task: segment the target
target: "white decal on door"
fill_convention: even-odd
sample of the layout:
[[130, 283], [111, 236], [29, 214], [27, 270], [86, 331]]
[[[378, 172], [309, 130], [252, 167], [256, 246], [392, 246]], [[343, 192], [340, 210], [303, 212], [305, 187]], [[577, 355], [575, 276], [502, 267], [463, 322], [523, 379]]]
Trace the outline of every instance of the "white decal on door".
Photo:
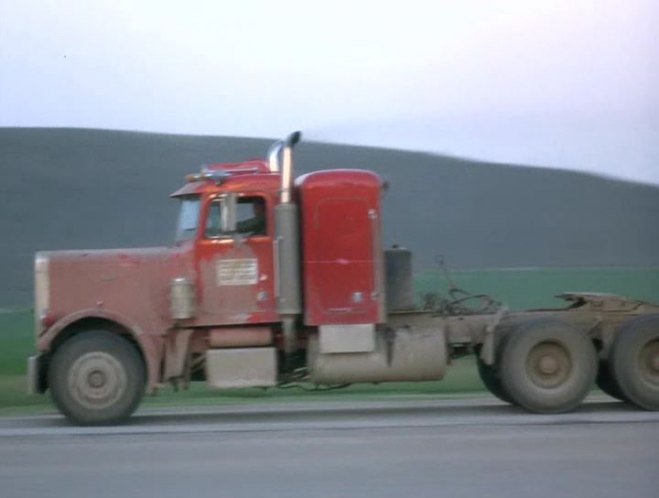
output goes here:
[[218, 260], [216, 263], [216, 276], [217, 286], [230, 286], [253, 285], [257, 283], [258, 275], [258, 264], [257, 259], [230, 259]]

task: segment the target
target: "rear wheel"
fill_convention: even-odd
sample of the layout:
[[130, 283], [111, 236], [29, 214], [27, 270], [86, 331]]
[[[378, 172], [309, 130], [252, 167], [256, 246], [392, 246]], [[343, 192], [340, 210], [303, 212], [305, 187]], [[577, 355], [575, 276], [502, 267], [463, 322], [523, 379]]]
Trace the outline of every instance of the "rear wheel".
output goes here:
[[598, 371], [596, 379], [597, 386], [606, 394], [620, 401], [627, 401], [611, 371], [609, 362], [600, 360]]
[[659, 315], [653, 315], [634, 319], [623, 327], [613, 343], [610, 360], [613, 375], [622, 393], [631, 403], [648, 410], [659, 410]]
[[502, 385], [513, 401], [529, 411], [539, 413], [560, 413], [572, 410], [578, 406], [593, 386], [597, 372], [597, 357], [595, 349], [588, 337], [568, 324], [554, 319], [539, 319], [522, 325], [508, 336], [502, 353], [500, 371]]
[[513, 401], [504, 389], [496, 369], [496, 365], [486, 365], [479, 357], [477, 361], [478, 372], [481, 380], [490, 393], [502, 401], [512, 404]]
[[145, 374], [142, 361], [135, 347], [122, 337], [105, 331], [86, 331], [75, 336], [63, 345], [55, 352], [49, 371], [49, 381], [53, 400], [58, 409], [73, 422], [80, 425], [107, 425], [120, 423], [128, 418], [137, 407], [143, 394], [145, 382]]
[[477, 366], [479, 375], [483, 383], [490, 393], [505, 403], [514, 404], [514, 402], [504, 388], [501, 381], [500, 372], [501, 353], [505, 345], [507, 337], [510, 332], [509, 328], [501, 328], [496, 331], [495, 352], [495, 361], [493, 365], [488, 365], [480, 359], [480, 350], [477, 359]]

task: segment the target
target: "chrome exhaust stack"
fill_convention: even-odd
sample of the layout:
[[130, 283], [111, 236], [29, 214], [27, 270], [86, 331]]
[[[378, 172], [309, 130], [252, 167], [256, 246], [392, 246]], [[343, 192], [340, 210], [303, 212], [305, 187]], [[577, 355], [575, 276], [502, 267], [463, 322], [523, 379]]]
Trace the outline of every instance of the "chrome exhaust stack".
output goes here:
[[292, 152], [293, 148], [301, 139], [302, 134], [299, 130], [290, 134], [286, 139], [275, 142], [270, 148], [268, 152], [268, 164], [271, 172], [281, 172], [281, 203], [286, 204], [290, 203], [292, 198], [293, 176], [293, 163]]
[[281, 203], [283, 204], [287, 204], [291, 203], [293, 184], [293, 156], [292, 152], [293, 148], [301, 139], [301, 132], [297, 131], [287, 137], [283, 145], [282, 156]]
[[281, 172], [280, 203], [274, 208], [275, 228], [274, 250], [275, 286], [275, 294], [278, 312], [282, 320], [284, 340], [284, 352], [288, 356], [294, 353], [297, 349], [297, 337], [295, 323], [296, 317], [302, 313], [300, 270], [299, 214], [298, 206], [293, 200], [293, 147], [301, 140], [301, 132], [297, 131], [289, 135], [285, 140], [276, 142], [270, 149], [268, 153], [269, 168], [271, 172]]
[[285, 141], [279, 140], [272, 144], [268, 151], [268, 166], [271, 173], [275, 173], [280, 171], [280, 155], [284, 142]]

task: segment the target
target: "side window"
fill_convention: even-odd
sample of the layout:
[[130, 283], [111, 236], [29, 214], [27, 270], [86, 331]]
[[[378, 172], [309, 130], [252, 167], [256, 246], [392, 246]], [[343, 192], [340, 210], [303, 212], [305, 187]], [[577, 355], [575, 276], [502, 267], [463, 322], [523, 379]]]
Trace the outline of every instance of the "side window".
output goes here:
[[238, 233], [246, 234], [247, 236], [262, 235], [267, 235], [265, 200], [261, 197], [245, 197], [238, 200], [236, 214], [236, 229]]
[[[205, 231], [206, 237], [213, 238], [229, 236], [233, 233], [240, 233], [246, 236], [263, 235], [267, 234], [267, 227], [265, 207], [265, 199], [261, 197], [242, 197], [237, 200], [234, 216], [227, 216], [227, 210], [231, 208], [227, 203], [225, 199], [218, 199], [213, 201], [209, 207]], [[235, 230], [227, 229], [227, 220], [230, 218], [235, 219]]]
[[223, 235], [222, 230], [221, 214], [224, 207], [224, 202], [221, 200], [214, 200], [209, 207], [207, 216], [205, 234], [209, 238], [215, 238]]
[[198, 196], [192, 197], [193, 196], [181, 198], [179, 215], [176, 233], [176, 241], [177, 243], [194, 238], [197, 229], [200, 204], [200, 200]]

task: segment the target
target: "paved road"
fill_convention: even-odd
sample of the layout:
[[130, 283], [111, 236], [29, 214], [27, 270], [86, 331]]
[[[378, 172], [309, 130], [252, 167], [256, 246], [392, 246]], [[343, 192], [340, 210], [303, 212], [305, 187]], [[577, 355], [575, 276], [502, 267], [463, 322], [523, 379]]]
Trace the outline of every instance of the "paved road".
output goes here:
[[128, 426], [108, 428], [72, 428], [58, 416], [0, 417], [0, 496], [5, 497], [204, 497], [397, 497], [593, 497], [659, 497], [659, 413], [637, 411], [603, 397], [593, 397], [579, 412], [557, 416], [532, 416], [488, 398], [429, 401], [325, 402], [273, 406], [221, 407], [157, 412], [141, 411]]

